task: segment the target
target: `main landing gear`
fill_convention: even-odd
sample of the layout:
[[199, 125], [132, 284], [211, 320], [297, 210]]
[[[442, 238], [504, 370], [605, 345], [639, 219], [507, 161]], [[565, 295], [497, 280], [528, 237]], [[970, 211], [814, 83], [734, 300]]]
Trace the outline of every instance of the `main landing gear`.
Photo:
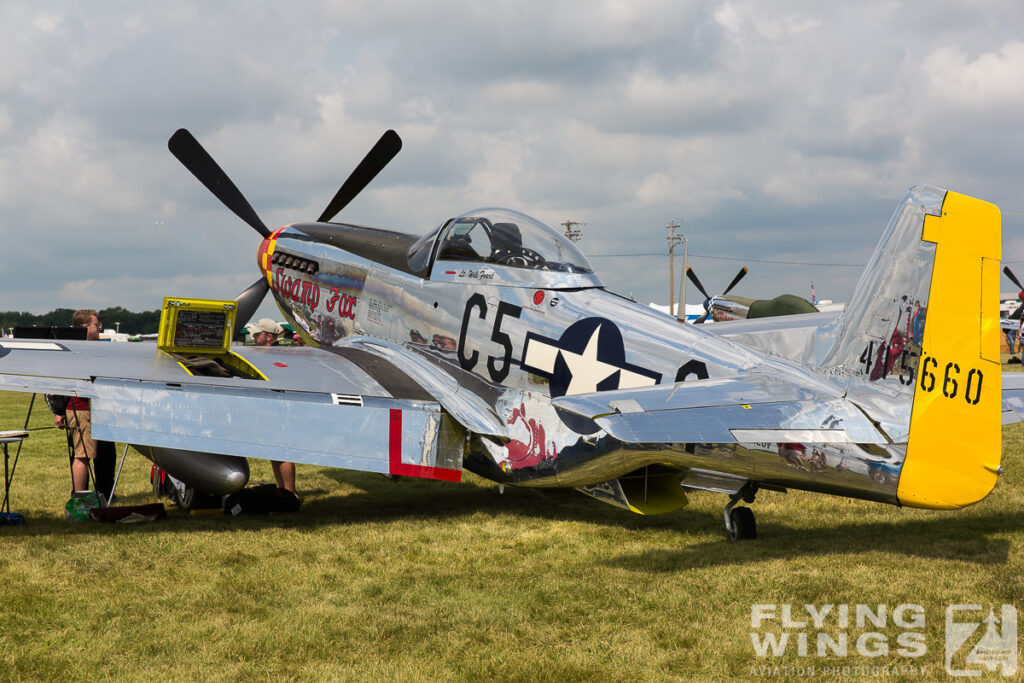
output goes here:
[[734, 507], [741, 500], [749, 504], [754, 502], [757, 491], [757, 484], [748, 481], [744, 486], [733, 495], [724, 510], [724, 521], [732, 541], [751, 540], [757, 538], [756, 521], [752, 510], [748, 507]]
[[196, 489], [175, 478], [154, 464], [151, 469], [151, 480], [154, 496], [160, 497], [164, 495], [172, 499], [179, 508], [188, 512], [196, 501]]

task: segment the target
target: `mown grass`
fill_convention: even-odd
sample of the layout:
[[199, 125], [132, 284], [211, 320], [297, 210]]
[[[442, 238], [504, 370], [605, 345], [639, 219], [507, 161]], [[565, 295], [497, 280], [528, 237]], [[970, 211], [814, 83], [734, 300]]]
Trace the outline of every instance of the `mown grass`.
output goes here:
[[[958, 513], [914, 510], [812, 494], [763, 492], [755, 503], [761, 540], [736, 545], [726, 541], [721, 517], [724, 495], [695, 494], [684, 511], [648, 519], [619, 511], [571, 492], [537, 493], [497, 487], [472, 476], [458, 485], [299, 466], [298, 480], [305, 507], [298, 515], [235, 518], [172, 511], [167, 521], [131, 526], [68, 523], [62, 515], [70, 484], [63, 438], [56, 430], [33, 432], [20, 453], [11, 509], [26, 514], [28, 526], [0, 528], [0, 678], [5, 680], [102, 679], [133, 680], [262, 680], [288, 678], [343, 680], [711, 680], [759, 678], [750, 667], [908, 664], [926, 668], [925, 676], [904, 672], [884, 679], [931, 680], [943, 678], [944, 609], [951, 603], [1014, 604], [1021, 609], [1024, 426], [1004, 428], [1004, 476], [986, 501]], [[916, 659], [851, 655], [847, 657], [756, 657], [751, 644], [751, 607], [755, 603], [923, 605], [927, 614], [927, 654]], [[149, 462], [131, 451], [118, 489], [123, 502], [150, 502]], [[30, 396], [0, 392], [0, 429], [21, 428]], [[253, 482], [273, 481], [268, 464], [253, 460]], [[37, 402], [31, 427], [49, 426], [49, 414]]]

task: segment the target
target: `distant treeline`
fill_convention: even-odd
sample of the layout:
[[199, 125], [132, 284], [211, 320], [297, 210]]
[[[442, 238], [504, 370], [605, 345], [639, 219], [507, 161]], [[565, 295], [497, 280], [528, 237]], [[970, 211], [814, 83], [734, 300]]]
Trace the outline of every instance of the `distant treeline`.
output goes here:
[[[97, 311], [104, 328], [114, 329], [119, 327], [120, 333], [135, 334], [150, 334], [158, 332], [161, 310], [146, 311], [135, 313], [120, 307], [113, 307]], [[59, 308], [45, 314], [37, 315], [27, 312], [0, 312], [0, 328], [7, 329], [17, 326], [70, 326], [75, 309]]]

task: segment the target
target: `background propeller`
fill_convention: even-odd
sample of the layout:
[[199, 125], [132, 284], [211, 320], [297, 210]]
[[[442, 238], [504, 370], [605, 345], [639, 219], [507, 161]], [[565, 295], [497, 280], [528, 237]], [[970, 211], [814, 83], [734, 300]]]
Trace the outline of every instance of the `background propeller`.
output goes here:
[[[687, 277], [696, 287], [704, 297], [704, 303], [705, 313], [695, 320], [695, 324], [700, 324], [706, 321], [710, 313], [710, 306], [712, 297], [707, 292], [691, 267], [688, 266], [686, 272]], [[739, 283], [748, 272], [748, 268], [744, 266], [740, 270], [720, 296], [725, 296]]]
[[[1017, 287], [1020, 292], [1024, 293], [1024, 287], [1008, 266], [1004, 266], [1003, 272]], [[1008, 317], [1015, 320], [1019, 320], [1024, 312], [1024, 302]]]
[[731, 290], [734, 287], [743, 279], [748, 272], [748, 268], [744, 266], [740, 270], [724, 291], [723, 290], [722, 296], [727, 295]]
[[710, 299], [710, 296], [707, 292], [691, 267], [687, 266], [686, 273], [687, 277], [696, 287], [701, 293], [704, 296], [705, 300]]
[[[183, 128], [176, 131], [168, 141], [168, 149], [186, 168], [230, 210], [265, 238], [270, 236], [271, 232], [263, 222], [238, 188], [190, 132]], [[346, 206], [368, 185], [402, 148], [401, 139], [395, 131], [387, 130], [352, 172], [339, 189], [319, 218], [318, 222], [329, 221]], [[262, 277], [234, 299], [239, 304], [236, 319], [236, 328], [240, 329], [253, 317], [270, 288], [266, 277]]]

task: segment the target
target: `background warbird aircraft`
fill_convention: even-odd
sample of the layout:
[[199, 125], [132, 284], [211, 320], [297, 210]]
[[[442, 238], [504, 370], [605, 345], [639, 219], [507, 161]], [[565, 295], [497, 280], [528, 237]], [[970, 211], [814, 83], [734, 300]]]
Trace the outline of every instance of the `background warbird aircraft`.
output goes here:
[[[230, 209], [263, 236], [256, 255], [261, 278], [235, 301], [204, 308], [185, 300], [169, 301], [159, 351], [150, 346], [4, 340], [0, 346], [0, 389], [90, 396], [95, 437], [130, 443], [183, 481], [215, 494], [236, 490], [248, 481], [247, 456], [457, 482], [464, 468], [503, 485], [575, 488], [604, 502], [640, 513], [664, 512], [682, 507], [691, 488], [727, 493], [724, 520], [733, 539], [756, 537], [754, 516], [740, 501], [753, 502], [757, 491], [794, 488], [923, 508], [960, 508], [988, 495], [1000, 470], [1001, 383], [998, 317], [1000, 218], [997, 207], [953, 192], [918, 185], [901, 200], [844, 314], [812, 325], [802, 316], [733, 323], [725, 331], [687, 325], [605, 290], [584, 255], [558, 232], [521, 213], [502, 209], [478, 209], [444, 221], [422, 236], [330, 221], [400, 151], [400, 137], [388, 130], [316, 220], [269, 231], [233, 183], [189, 133], [180, 129], [168, 143], [173, 154]], [[311, 347], [298, 349], [208, 347], [204, 331], [244, 325], [268, 290]]]
[[695, 324], [703, 323], [710, 317], [717, 322], [819, 312], [811, 302], [792, 294], [783, 294], [771, 299], [756, 299], [728, 294], [749, 271], [743, 266], [722, 294], [713, 296], [709, 295], [691, 267], [687, 267], [686, 275], [704, 297], [703, 306], [706, 312], [695, 320]]

